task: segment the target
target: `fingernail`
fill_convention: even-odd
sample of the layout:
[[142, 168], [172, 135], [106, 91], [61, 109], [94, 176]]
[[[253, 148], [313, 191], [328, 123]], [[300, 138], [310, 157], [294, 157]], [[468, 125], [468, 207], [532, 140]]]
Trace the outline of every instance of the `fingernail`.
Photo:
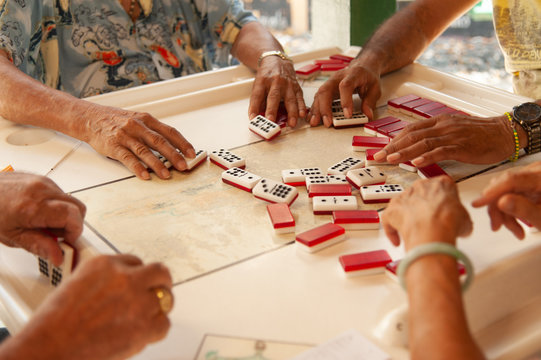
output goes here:
[[316, 117], [317, 116], [313, 115], [312, 116], [310, 119], [310, 123], [313, 127], [314, 126], [316, 121]]
[[373, 113], [372, 109], [369, 108], [368, 111], [367, 115], [366, 113], [367, 117], [369, 117], [371, 119], [373, 119]]
[[149, 180], [150, 179], [150, 175], [148, 171], [144, 171], [141, 173], [141, 177], [145, 180]]
[[253, 113], [252, 112], [249, 116], [249, 118], [250, 120], [257, 116], [257, 114]]
[[345, 118], [349, 118], [348, 119], [352, 117], [352, 113], [351, 112], [348, 108], [344, 108], [344, 114]]
[[324, 115], [323, 118], [323, 122], [325, 126], [329, 126], [329, 119], [327, 115]]
[[195, 158], [196, 154], [195, 150], [193, 149], [189, 149], [187, 152], [187, 157], [191, 158]]
[[399, 153], [393, 153], [386, 157], [388, 162], [393, 162], [397, 161], [401, 158], [401, 154]]
[[424, 161], [425, 160], [424, 157], [420, 156], [422, 157], [417, 157], [416, 159], [412, 160], [412, 164], [416, 166], [417, 166], [421, 165]]
[[162, 178], [166, 178], [166, 179], [170, 177], [170, 173], [167, 169], [163, 169], [161, 172]]
[[374, 154], [374, 159], [377, 161], [381, 161], [385, 159], [386, 157], [386, 151], [384, 150], [382, 150]]
[[291, 124], [290, 127], [295, 127], [297, 120], [297, 118], [293, 117], [294, 118], [290, 118], [289, 123]]
[[179, 161], [177, 162], [175, 167], [181, 171], [185, 170], [187, 167], [185, 162], [183, 161]]

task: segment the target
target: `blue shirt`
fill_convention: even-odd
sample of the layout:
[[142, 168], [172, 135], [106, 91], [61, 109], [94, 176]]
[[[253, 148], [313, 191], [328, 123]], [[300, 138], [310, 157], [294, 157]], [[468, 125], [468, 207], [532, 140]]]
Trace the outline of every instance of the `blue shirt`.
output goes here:
[[230, 65], [230, 50], [242, 26], [257, 19], [244, 9], [241, 0], [138, 0], [142, 8], [141, 15], [134, 23], [118, 0], [0, 0], [0, 48], [8, 53], [9, 58], [21, 71], [53, 88], [68, 92], [78, 97], [84, 97], [199, 72]]

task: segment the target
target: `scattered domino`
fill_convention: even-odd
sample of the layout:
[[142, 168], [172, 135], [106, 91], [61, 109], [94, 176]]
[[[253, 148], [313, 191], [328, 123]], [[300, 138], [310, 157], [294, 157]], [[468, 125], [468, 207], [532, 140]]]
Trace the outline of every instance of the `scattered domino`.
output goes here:
[[363, 160], [351, 157], [349, 157], [335, 164], [328, 168], [327, 173], [330, 175], [336, 175], [345, 174], [350, 170], [362, 167], [364, 166], [364, 162]]
[[350, 63], [354, 58], [346, 55], [340, 54], [334, 54], [336, 55], [332, 55], [329, 57], [330, 59], [339, 60], [346, 63]]
[[234, 154], [231, 152], [224, 149], [220, 149], [211, 152], [209, 156], [211, 162], [217, 165], [226, 170], [235, 167], [239, 168], [244, 169], [246, 165], [245, 163], [245, 159], [239, 156]]
[[351, 195], [351, 186], [347, 183], [345, 184], [313, 184], [308, 187], [309, 198], [321, 196], [347, 196]]
[[319, 176], [323, 174], [320, 168], [316, 167], [312, 168], [292, 169], [282, 170], [282, 179], [285, 184], [293, 186], [300, 186], [305, 185], [307, 176]]
[[395, 113], [400, 113], [400, 106], [404, 103], [410, 102], [411, 101], [420, 99], [420, 97], [413, 94], [409, 94], [398, 98], [392, 99], [387, 102], [388, 107], [387, 108], [388, 112]]
[[385, 266], [392, 261], [392, 260], [386, 250], [376, 250], [378, 251], [373, 251], [339, 256], [339, 260], [341, 265], [347, 276], [366, 275], [381, 273], [385, 272]]
[[51, 262], [40, 257], [38, 257], [38, 264], [40, 273], [47, 277], [50, 281], [51, 285], [58, 286], [64, 278], [68, 277], [71, 273], [73, 269], [75, 261], [75, 250], [72, 246], [62, 241], [58, 243], [62, 251], [63, 257], [62, 264], [58, 267], [53, 265]]
[[305, 182], [307, 188], [308, 188], [313, 184], [348, 184], [348, 182], [345, 175], [318, 175], [316, 176], [307, 176]]
[[360, 188], [361, 196], [363, 202], [367, 204], [378, 203], [384, 203], [388, 202], [393, 198], [399, 196], [404, 190], [402, 186], [398, 184], [386, 184], [384, 185], [376, 185], [364, 186]]
[[281, 133], [281, 129], [279, 125], [275, 123], [260, 115], [259, 115], [252, 119], [249, 123], [249, 130], [262, 137], [267, 140], [271, 140], [277, 136]]
[[283, 234], [288, 233], [295, 232], [295, 221], [293, 215], [292, 215], [288, 205], [283, 203], [276, 203], [267, 205], [267, 209], [269, 216], [271, 222], [276, 234]]
[[345, 175], [349, 183], [358, 189], [363, 186], [368, 185], [384, 184], [386, 180], [387, 176], [382, 170], [378, 168], [373, 166], [351, 170]]
[[333, 211], [340, 210], [356, 210], [358, 207], [357, 200], [355, 196], [318, 196], [313, 198], [313, 214], [318, 215], [332, 214]]
[[440, 166], [436, 164], [434, 164], [427, 166], [418, 168], [417, 171], [418, 174], [421, 178], [426, 179], [444, 175], [449, 176]]
[[365, 133], [367, 133], [371, 135], [377, 135], [377, 129], [383, 126], [385, 126], [393, 123], [400, 122], [401, 120], [395, 117], [389, 116], [387, 117], [386, 117], [371, 121], [364, 125], [364, 129]]
[[366, 166], [383, 165], [389, 165], [386, 160], [380, 161], [382, 162], [377, 161], [374, 159], [374, 155], [380, 151], [382, 150], [380, 149], [367, 149], [366, 152], [366, 157], [365, 164]]
[[327, 223], [297, 235], [296, 240], [297, 245], [302, 249], [312, 253], [335, 244], [345, 239], [345, 229], [340, 226], [331, 223]]
[[338, 210], [332, 212], [333, 218], [333, 223], [342, 227], [347, 230], [375, 230], [379, 229], [380, 223], [379, 213], [375, 210]]
[[338, 129], [354, 127], [363, 125], [369, 121], [368, 117], [361, 112], [354, 112], [351, 118], [346, 118], [343, 114], [339, 115], [333, 115], [333, 126]]
[[310, 64], [302, 67], [296, 70], [296, 74], [299, 79], [308, 80], [317, 77], [320, 73], [320, 71], [321, 65], [317, 64]]
[[186, 170], [189, 171], [195, 168], [204, 162], [207, 158], [207, 152], [204, 150], [198, 150], [197, 152], [196, 150], [196, 155], [194, 159], [187, 158], [185, 157], [186, 164], [187, 166]]
[[377, 148], [381, 149], [390, 143], [390, 139], [382, 137], [360, 136], [353, 136], [352, 141], [352, 145], [353, 151], [365, 151], [368, 149], [372, 149]]
[[253, 187], [261, 180], [260, 176], [250, 173], [245, 170], [235, 167], [227, 170], [222, 173], [222, 181], [225, 183], [233, 186], [248, 192], [252, 192]]
[[273, 203], [285, 203], [291, 205], [298, 195], [298, 190], [294, 187], [268, 179], [264, 178], [258, 182], [252, 190], [252, 192], [256, 198]]
[[411, 161], [406, 161], [408, 162], [400, 163], [399, 162], [399, 167], [407, 171], [415, 173], [417, 172], [417, 167], [415, 167]]

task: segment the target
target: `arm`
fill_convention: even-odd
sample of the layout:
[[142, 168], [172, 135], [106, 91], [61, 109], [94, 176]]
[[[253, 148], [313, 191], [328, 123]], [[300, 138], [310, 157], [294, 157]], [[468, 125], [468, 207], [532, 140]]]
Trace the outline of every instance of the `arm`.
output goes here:
[[363, 100], [363, 112], [371, 119], [377, 101], [381, 94], [379, 82], [380, 76], [403, 67], [413, 62], [436, 37], [448, 27], [451, 22], [475, 4], [476, 0], [441, 1], [435, 0], [417, 0], [398, 12], [384, 23], [373, 35], [363, 47], [356, 59], [351, 62], [348, 68], [333, 75], [318, 91], [314, 99], [314, 104], [309, 115], [311, 125], [316, 126], [323, 119], [324, 126], [330, 126], [332, 122], [331, 101], [339, 95], [346, 116], [350, 117], [353, 110], [352, 94], [357, 91]]
[[[475, 343], [469, 331], [464, 311], [457, 267], [455, 258], [444, 255], [434, 254], [419, 258], [408, 268], [406, 275], [409, 303], [409, 345], [412, 359], [485, 359]], [[429, 180], [419, 180], [399, 198], [393, 199], [383, 214], [382, 225], [390, 240], [397, 246], [403, 239], [407, 251], [419, 245], [434, 242], [445, 242], [454, 245], [458, 236], [465, 236], [471, 232], [472, 224], [468, 214], [460, 202], [455, 185], [449, 177], [440, 177]]]
[[185, 161], [175, 148], [190, 157], [194, 157], [195, 153], [193, 148], [176, 129], [162, 123], [148, 114], [99, 105], [82, 100], [60, 91], [52, 89], [23, 73], [10, 62], [6, 53], [0, 49], [0, 76], [2, 83], [0, 90], [0, 116], [17, 123], [49, 128], [89, 143], [96, 151], [121, 162], [142, 179], [150, 179], [149, 173], [142, 163], [145, 163], [164, 179], [169, 177], [169, 172], [150, 150], [152, 148], [168, 158], [177, 169], [183, 171], [186, 167]]
[[294, 127], [299, 117], [303, 118], [307, 115], [301, 87], [297, 82], [295, 70], [291, 61], [283, 60], [277, 56], [264, 57], [258, 67], [258, 60], [263, 52], [274, 50], [283, 51], [282, 45], [258, 22], [253, 21], [243, 26], [233, 45], [231, 53], [247, 66], [257, 71], [253, 87], [248, 111], [250, 119], [258, 115], [264, 108], [266, 117], [273, 121], [276, 121], [277, 110], [281, 100], [283, 100], [288, 114], [288, 125]]

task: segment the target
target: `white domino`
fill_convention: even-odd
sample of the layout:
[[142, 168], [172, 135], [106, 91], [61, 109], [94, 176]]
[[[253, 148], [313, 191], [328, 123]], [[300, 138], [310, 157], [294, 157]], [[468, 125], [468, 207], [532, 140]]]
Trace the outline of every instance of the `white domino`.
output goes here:
[[246, 166], [245, 159], [227, 150], [223, 149], [219, 149], [211, 152], [209, 156], [211, 162], [225, 169], [229, 169], [235, 167], [243, 169]]
[[381, 184], [385, 183], [387, 176], [382, 170], [377, 167], [369, 166], [369, 167], [351, 170], [347, 172], [346, 177], [351, 184], [358, 189], [361, 187], [366, 185]]
[[63, 279], [68, 277], [72, 272], [74, 264], [74, 248], [70, 245], [64, 242], [58, 242], [59, 245], [62, 251], [63, 255], [63, 260], [61, 265], [57, 267], [47, 260], [46, 260], [38, 256], [38, 264], [40, 273], [47, 277], [50, 281], [51, 285], [57, 286], [61, 283]]
[[318, 175], [314, 176], [307, 176], [305, 180], [306, 187], [308, 188], [313, 184], [347, 184], [348, 182], [346, 178], [346, 175]]
[[366, 115], [360, 112], [354, 112], [351, 118], [346, 118], [344, 114], [338, 115], [333, 115], [333, 126], [336, 128], [342, 128], [359, 126], [368, 122], [369, 120]]
[[318, 196], [313, 198], [313, 213], [317, 215], [328, 214], [332, 214], [333, 211], [338, 210], [356, 210], [358, 206], [356, 196]]
[[328, 168], [327, 173], [330, 175], [337, 175], [342, 174], [342, 175], [346, 174], [349, 170], [360, 168], [364, 166], [364, 162], [363, 160], [351, 157], [348, 157], [340, 162], [335, 164]]
[[192, 170], [206, 160], [207, 156], [207, 152], [204, 150], [197, 150], [196, 152], [196, 156], [192, 159], [185, 157], [185, 161], [187, 166], [186, 170]]
[[388, 202], [392, 199], [400, 195], [404, 190], [402, 186], [398, 184], [387, 184], [383, 185], [377, 185], [363, 186], [359, 189], [364, 203], [379, 203]]
[[298, 195], [298, 191], [295, 187], [271, 180], [272, 179], [263, 178], [256, 184], [252, 191], [255, 197], [272, 203], [285, 203], [291, 205]]
[[292, 169], [282, 170], [282, 179], [284, 183], [293, 186], [298, 186], [305, 185], [306, 181], [306, 177], [309, 176], [323, 175], [323, 174], [320, 168], [314, 167], [316, 168], [312, 168]]
[[279, 125], [275, 123], [260, 115], [258, 115], [249, 122], [249, 130], [262, 137], [267, 140], [270, 140], [279, 135], [281, 131], [281, 129]]
[[245, 170], [235, 167], [222, 172], [222, 180], [223, 182], [243, 190], [249, 192], [251, 192], [254, 186], [261, 180], [260, 176], [250, 173]]

